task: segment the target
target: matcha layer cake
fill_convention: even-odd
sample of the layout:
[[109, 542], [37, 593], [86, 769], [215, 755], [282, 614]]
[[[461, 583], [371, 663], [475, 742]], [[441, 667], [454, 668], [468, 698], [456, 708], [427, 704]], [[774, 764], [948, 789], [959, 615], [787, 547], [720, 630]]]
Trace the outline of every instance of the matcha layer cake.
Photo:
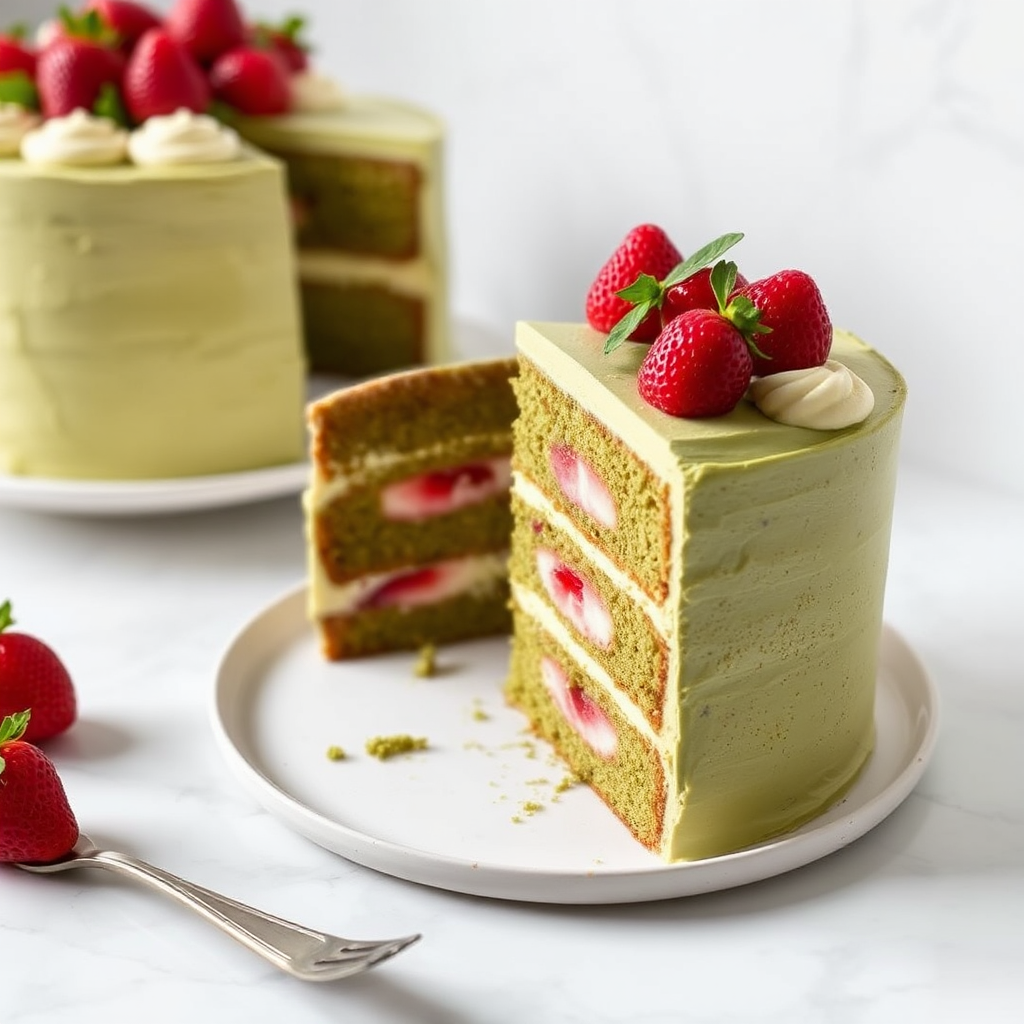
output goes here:
[[335, 110], [300, 112], [275, 117], [239, 119], [236, 124], [243, 137], [285, 161], [296, 238], [306, 345], [312, 369], [359, 377], [420, 364], [442, 362], [448, 357], [447, 264], [442, 178], [443, 127], [435, 117], [419, 108], [392, 100], [351, 96]]
[[319, 629], [324, 655], [336, 660], [392, 649], [408, 649], [509, 630], [507, 560], [512, 524], [509, 503], [511, 428], [516, 405], [510, 382], [518, 366], [512, 358], [406, 371], [341, 390], [309, 406], [313, 474], [305, 499], [309, 562], [309, 612]]
[[225, 161], [141, 167], [122, 162], [112, 166], [36, 165], [14, 156], [0, 159], [0, 473], [56, 478], [132, 479], [235, 472], [301, 461], [305, 447], [302, 417], [305, 371], [283, 171], [280, 162], [249, 150]]
[[519, 416], [514, 427], [513, 502], [515, 517], [510, 565], [515, 637], [506, 695], [646, 846], [667, 861], [698, 859], [733, 851], [786, 832], [817, 815], [850, 788], [873, 749], [875, 684], [904, 384], [887, 360], [848, 334], [836, 331], [830, 356], [868, 384], [875, 404], [867, 420], [842, 430], [818, 430], [775, 423], [745, 400], [727, 416], [699, 420], [672, 418], [642, 402], [635, 381], [647, 346], [627, 344], [604, 356], [604, 336], [584, 325], [526, 323], [517, 329]]

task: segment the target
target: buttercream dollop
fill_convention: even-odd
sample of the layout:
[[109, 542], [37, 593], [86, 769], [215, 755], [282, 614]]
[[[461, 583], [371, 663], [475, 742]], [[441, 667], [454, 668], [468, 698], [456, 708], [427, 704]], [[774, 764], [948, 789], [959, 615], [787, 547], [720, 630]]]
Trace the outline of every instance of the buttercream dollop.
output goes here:
[[26, 134], [37, 127], [41, 120], [40, 116], [17, 103], [0, 102], [0, 156], [13, 156], [19, 154], [21, 141]]
[[53, 164], [79, 166], [103, 166], [117, 164], [125, 159], [128, 133], [109, 118], [95, 116], [83, 109], [79, 108], [64, 116], [47, 119], [38, 127], [27, 132], [21, 140], [20, 151], [23, 159], [30, 164]]
[[128, 154], [133, 163], [144, 166], [157, 166], [177, 164], [227, 162], [237, 158], [241, 150], [240, 138], [234, 130], [211, 117], [183, 108], [172, 114], [151, 117], [131, 133], [128, 140]]
[[297, 112], [324, 112], [338, 110], [345, 106], [345, 97], [337, 82], [330, 77], [314, 71], [306, 70], [293, 75], [290, 80], [292, 95], [292, 109]]
[[835, 430], [851, 426], [866, 419], [874, 407], [874, 396], [869, 386], [843, 363], [830, 359], [823, 365], [805, 369], [786, 371], [757, 378], [750, 386], [748, 395], [760, 411], [771, 419], [789, 425], [821, 430]]

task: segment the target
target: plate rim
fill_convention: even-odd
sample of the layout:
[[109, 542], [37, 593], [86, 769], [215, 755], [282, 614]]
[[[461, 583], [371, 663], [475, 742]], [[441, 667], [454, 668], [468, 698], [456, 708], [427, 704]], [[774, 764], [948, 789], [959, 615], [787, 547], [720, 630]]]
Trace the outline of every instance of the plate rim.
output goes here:
[[[236, 744], [223, 712], [227, 671], [245, 642], [269, 616], [300, 613], [306, 629], [312, 629], [305, 615], [306, 583], [289, 588], [250, 617], [227, 642], [217, 664], [208, 712], [216, 744], [234, 778], [261, 807], [301, 836], [351, 862], [404, 880], [465, 895], [555, 905], [603, 905], [672, 899], [738, 887], [787, 873], [837, 852], [862, 837], [888, 817], [913, 791], [931, 760], [940, 731], [941, 703], [935, 682], [912, 647], [892, 625], [883, 621], [879, 656], [902, 661], [910, 678], [894, 689], [905, 699], [916, 696], [912, 708], [924, 725], [916, 748], [907, 747], [904, 767], [861, 806], [820, 825], [813, 820], [786, 835], [731, 853], [702, 860], [670, 863], [658, 861], [643, 867], [600, 867], [585, 871], [486, 863], [429, 851], [365, 834], [310, 807], [269, 778]], [[542, 879], [558, 898], [538, 895], [536, 889], [522, 884], [523, 878]], [[302, 631], [293, 620], [289, 630], [297, 638]], [[328, 833], [336, 840], [329, 844], [322, 839]], [[841, 803], [821, 812], [827, 815]]]
[[0, 473], [0, 507], [33, 511], [116, 516], [192, 511], [251, 502], [298, 493], [305, 485], [310, 473], [310, 462], [304, 460], [248, 470], [194, 476], [120, 480], [67, 479], [21, 476]]

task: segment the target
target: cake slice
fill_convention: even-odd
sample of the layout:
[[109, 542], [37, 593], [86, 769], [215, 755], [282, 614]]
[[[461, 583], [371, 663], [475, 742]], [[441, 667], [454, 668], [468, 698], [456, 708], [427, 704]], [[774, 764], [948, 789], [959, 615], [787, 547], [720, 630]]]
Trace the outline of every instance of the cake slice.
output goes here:
[[509, 501], [511, 426], [516, 407], [510, 380], [518, 370], [516, 360], [509, 358], [409, 370], [338, 391], [309, 406], [313, 476], [305, 497], [309, 561], [309, 614], [318, 626], [324, 656], [334, 660], [509, 631], [507, 561], [511, 530]]
[[628, 342], [605, 356], [605, 335], [583, 324], [523, 323], [516, 330], [521, 369], [516, 384], [520, 414], [514, 427], [513, 504], [515, 519], [510, 566], [515, 627], [507, 696], [647, 848], [669, 861], [699, 859], [736, 850], [795, 828], [841, 797], [860, 772], [873, 748], [875, 684], [904, 384], [886, 359], [850, 335], [836, 331], [830, 364], [850, 370], [874, 392], [874, 408], [864, 421], [844, 429], [820, 430], [775, 423], [746, 400], [724, 417], [680, 419], [652, 408], [637, 394], [637, 373], [648, 347]]

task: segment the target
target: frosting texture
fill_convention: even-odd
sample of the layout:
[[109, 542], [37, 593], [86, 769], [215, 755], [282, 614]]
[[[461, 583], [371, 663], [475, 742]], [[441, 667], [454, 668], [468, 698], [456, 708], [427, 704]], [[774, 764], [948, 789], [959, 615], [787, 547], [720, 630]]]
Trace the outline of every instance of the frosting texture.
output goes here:
[[15, 103], [6, 103], [0, 102], [0, 156], [15, 156], [19, 153], [21, 141], [26, 134], [37, 127], [41, 120], [40, 116]]

